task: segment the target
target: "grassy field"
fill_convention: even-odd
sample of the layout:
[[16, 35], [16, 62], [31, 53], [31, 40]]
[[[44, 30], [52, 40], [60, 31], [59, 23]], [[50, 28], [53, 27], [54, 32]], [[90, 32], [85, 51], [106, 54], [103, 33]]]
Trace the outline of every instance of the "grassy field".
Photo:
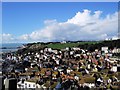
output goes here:
[[67, 47], [76, 47], [80, 45], [89, 44], [87, 45], [94, 44], [98, 43], [100, 42], [91, 41], [89, 42], [81, 42], [71, 43], [73, 42], [69, 43], [65, 43], [61, 44], [62, 43], [51, 44], [45, 45], [49, 48], [58, 49], [63, 49]]

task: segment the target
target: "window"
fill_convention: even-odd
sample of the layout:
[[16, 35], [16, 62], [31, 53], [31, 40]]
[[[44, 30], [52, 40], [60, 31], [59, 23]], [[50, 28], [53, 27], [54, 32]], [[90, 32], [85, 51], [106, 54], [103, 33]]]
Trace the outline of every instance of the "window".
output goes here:
[[25, 88], [27, 88], [27, 83], [25, 83]]
[[33, 87], [35, 87], [35, 84], [33, 84]]

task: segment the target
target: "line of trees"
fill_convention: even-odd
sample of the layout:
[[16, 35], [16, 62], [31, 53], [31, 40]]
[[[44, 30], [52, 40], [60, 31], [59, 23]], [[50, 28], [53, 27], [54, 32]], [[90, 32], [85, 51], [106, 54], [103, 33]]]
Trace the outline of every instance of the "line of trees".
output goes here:
[[120, 39], [116, 40], [106, 41], [103, 41], [99, 43], [93, 44], [89, 44], [79, 45], [78, 47], [89, 50], [90, 51], [94, 51], [95, 49], [99, 49], [100, 51], [101, 47], [106, 47], [106, 46], [110, 49], [114, 49], [114, 47], [119, 48], [120, 48]]

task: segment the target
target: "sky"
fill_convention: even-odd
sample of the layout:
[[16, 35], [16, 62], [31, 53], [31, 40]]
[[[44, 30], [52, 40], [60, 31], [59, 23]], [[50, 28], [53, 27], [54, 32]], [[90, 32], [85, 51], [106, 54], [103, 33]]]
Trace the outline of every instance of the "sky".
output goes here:
[[3, 2], [2, 5], [2, 35], [1, 33], [3, 43], [14, 42], [43, 42], [58, 41], [69, 40], [73, 41], [80, 40], [102, 40], [110, 38], [115, 38], [117, 37], [118, 27], [118, 3], [116, 2]]

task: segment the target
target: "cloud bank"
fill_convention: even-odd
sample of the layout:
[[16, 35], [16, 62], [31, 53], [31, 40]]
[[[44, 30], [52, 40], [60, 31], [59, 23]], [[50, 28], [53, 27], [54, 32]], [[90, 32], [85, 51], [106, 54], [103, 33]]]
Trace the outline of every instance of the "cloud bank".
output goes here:
[[104, 17], [102, 17], [102, 13], [105, 13], [101, 11], [90, 12], [92, 11], [86, 9], [82, 11], [84, 12], [77, 12], [73, 17], [69, 19], [65, 22], [59, 22], [56, 20], [45, 20], [44, 23], [45, 26], [42, 29], [34, 31], [29, 34], [25, 34], [17, 37], [18, 38], [13, 38], [14, 35], [8, 34], [2, 34], [3, 40], [4, 41], [13, 41], [17, 39], [19, 41], [32, 42], [32, 41], [36, 42], [39, 41], [43, 42], [56, 41], [71, 40], [69, 41], [84, 40], [105, 40], [107, 38], [111, 38], [116, 36], [118, 32], [118, 12], [112, 13], [114, 14], [109, 14]]

